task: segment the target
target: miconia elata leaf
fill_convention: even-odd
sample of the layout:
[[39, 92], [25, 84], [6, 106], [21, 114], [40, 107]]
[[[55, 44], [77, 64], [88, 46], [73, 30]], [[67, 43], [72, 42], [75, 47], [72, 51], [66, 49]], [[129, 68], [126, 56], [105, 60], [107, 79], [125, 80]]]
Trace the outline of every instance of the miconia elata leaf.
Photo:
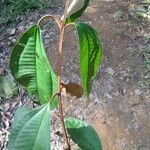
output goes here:
[[22, 120], [26, 114], [30, 112], [32, 109], [30, 109], [26, 107], [18, 107], [16, 111], [15, 112], [13, 121], [14, 123], [12, 125], [12, 129], [14, 125], [15, 127], [15, 123], [21, 122], [19, 121]]
[[[44, 104], [48, 102], [53, 94], [56, 93], [57, 85], [57, 83], [56, 76], [51, 67], [48, 60], [42, 41], [41, 33], [40, 29], [38, 25], [33, 25], [30, 29], [26, 31], [20, 39], [18, 43], [14, 46], [11, 56], [10, 61], [10, 67], [12, 74], [14, 77], [19, 83], [27, 88], [29, 95], [36, 95], [38, 98], [41, 104]], [[53, 102], [53, 106], [54, 108], [57, 104], [57, 100], [56, 98]]]
[[80, 17], [83, 13], [87, 7], [89, 2], [89, 0], [72, 0], [72, 1], [69, 6], [66, 13], [66, 16], [62, 16], [62, 18], [60, 18], [66, 22], [64, 23], [68, 23], [76, 21], [74, 20]]
[[80, 69], [82, 81], [83, 88], [87, 96], [89, 96], [90, 90], [92, 83], [92, 81], [96, 75], [102, 59], [102, 48], [96, 31], [90, 26], [84, 23], [80, 22], [75, 24], [79, 39], [80, 51]]
[[102, 150], [102, 146], [101, 143], [100, 138], [94, 129], [95, 128], [93, 128], [89, 125], [83, 121], [81, 121], [81, 120], [70, 117], [65, 121], [65, 122], [67, 129], [68, 133], [73, 141], [83, 150]]
[[24, 112], [20, 115], [21, 114], [16, 114], [15, 116], [21, 116], [20, 117], [15, 118], [12, 126], [11, 133], [9, 140], [8, 149], [11, 150], [50, 150], [50, 111], [49, 104], [48, 104], [35, 109], [31, 111], [26, 108], [21, 109], [15, 113], [19, 113], [22, 109], [23, 111]]

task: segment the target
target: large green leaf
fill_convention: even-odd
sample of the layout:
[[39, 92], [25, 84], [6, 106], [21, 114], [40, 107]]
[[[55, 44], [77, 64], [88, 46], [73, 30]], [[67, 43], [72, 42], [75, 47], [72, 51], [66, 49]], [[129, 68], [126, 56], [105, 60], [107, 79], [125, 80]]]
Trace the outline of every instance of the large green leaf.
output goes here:
[[66, 15], [67, 16], [63, 16], [62, 19], [63, 20], [64, 20], [66, 24], [72, 22], [76, 21], [74, 20], [80, 17], [83, 13], [87, 7], [89, 3], [89, 0], [72, 0], [72, 1], [67, 10]]
[[[45, 50], [43, 45], [42, 40], [40, 29], [38, 25], [35, 25], [25, 32], [13, 49], [10, 60], [10, 67], [12, 74], [14, 77], [19, 83], [27, 88], [29, 95], [35, 95], [38, 97], [41, 104], [47, 103], [50, 99], [51, 96], [56, 92], [57, 86], [56, 76], [50, 66]], [[55, 107], [57, 103], [57, 100], [55, 100], [53, 104]]]
[[25, 115], [31, 111], [32, 110], [26, 107], [20, 107], [16, 109], [18, 110], [15, 111], [14, 119], [13, 121], [14, 123], [12, 125], [12, 129], [13, 127], [14, 125], [15, 127], [15, 123], [17, 123], [21, 121], [24, 117]]
[[78, 144], [79, 147], [83, 150], [102, 150], [102, 147], [100, 139], [97, 133], [96, 132], [91, 126], [84, 122], [80, 120], [70, 117], [71, 118], [68, 118], [65, 122], [67, 129], [68, 132], [71, 138], [74, 142]]
[[[11, 134], [9, 140], [8, 149], [11, 150], [50, 150], [50, 112], [49, 103], [48, 105], [42, 106], [31, 111], [28, 111], [30, 110], [24, 108], [22, 109], [22, 113], [20, 114], [15, 115], [15, 118], [12, 127]], [[19, 113], [20, 111], [16, 112]]]
[[92, 81], [96, 75], [102, 59], [102, 48], [96, 31], [90, 26], [84, 23], [78, 22], [80, 23], [76, 23], [76, 28], [78, 33], [80, 48], [80, 69], [82, 80], [82, 82], [83, 88], [87, 96], [89, 96], [90, 90], [92, 83]]

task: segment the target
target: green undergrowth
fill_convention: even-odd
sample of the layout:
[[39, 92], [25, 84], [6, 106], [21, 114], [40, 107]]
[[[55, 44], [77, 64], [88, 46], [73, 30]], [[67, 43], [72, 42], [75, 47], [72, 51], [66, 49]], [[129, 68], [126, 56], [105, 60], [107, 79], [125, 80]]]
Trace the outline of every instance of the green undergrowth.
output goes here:
[[129, 13], [131, 18], [135, 20], [140, 21], [141, 19], [144, 20], [150, 20], [150, 3], [146, 3], [145, 1], [145, 3], [135, 6], [129, 8]]
[[0, 0], [0, 29], [1, 27], [0, 32], [9, 25], [15, 22], [16, 18], [21, 15], [23, 15], [27, 12], [31, 10], [37, 10], [41, 12], [44, 11], [50, 7], [51, 1], [52, 0]]

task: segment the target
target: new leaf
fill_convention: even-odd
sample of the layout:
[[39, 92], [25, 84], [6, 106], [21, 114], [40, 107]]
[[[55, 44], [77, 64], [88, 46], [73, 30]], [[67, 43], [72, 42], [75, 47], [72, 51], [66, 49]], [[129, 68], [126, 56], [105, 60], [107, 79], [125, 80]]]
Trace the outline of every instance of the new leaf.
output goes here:
[[96, 75], [102, 59], [102, 48], [98, 38], [97, 33], [92, 27], [84, 23], [78, 22], [80, 23], [76, 23], [76, 26], [75, 24], [78, 33], [80, 48], [80, 69], [82, 81], [83, 88], [87, 96], [89, 96], [90, 90], [92, 83], [92, 81]]
[[[10, 67], [12, 74], [14, 77], [19, 83], [27, 88], [29, 95], [35, 95], [38, 97], [41, 104], [47, 103], [50, 99], [50, 98], [56, 91], [57, 85], [56, 76], [50, 66], [45, 50], [43, 45], [42, 40], [40, 29], [38, 25], [35, 25], [25, 32], [13, 49], [10, 60]], [[56, 106], [57, 100], [55, 100], [53, 104], [54, 105]]]
[[83, 150], [102, 150], [102, 147], [100, 139], [98, 135], [94, 129], [92, 127], [86, 123], [80, 120], [73, 118], [72, 119], [71, 117], [67, 119], [65, 123], [67, 128], [67, 130], [71, 138], [74, 142], [78, 144], [79, 147]]
[[62, 16], [62, 18], [61, 19], [65, 21], [66, 24], [72, 22], [73, 22], [82, 15], [85, 10], [87, 7], [89, 3], [89, 0], [72, 0], [71, 4], [69, 6], [65, 15], [67, 16]]
[[12, 126], [11, 135], [10, 134], [8, 149], [11, 150], [50, 150], [50, 112], [49, 103], [48, 105], [37, 108], [31, 111], [29, 109], [25, 108], [19, 109], [16, 113], [14, 121]]

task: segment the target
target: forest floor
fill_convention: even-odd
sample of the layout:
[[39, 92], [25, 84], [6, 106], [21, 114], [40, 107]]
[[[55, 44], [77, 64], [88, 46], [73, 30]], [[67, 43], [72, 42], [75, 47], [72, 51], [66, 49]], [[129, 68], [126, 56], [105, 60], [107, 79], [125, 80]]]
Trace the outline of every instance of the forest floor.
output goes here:
[[[105, 150], [150, 150], [150, 70], [149, 64], [150, 56], [150, 24], [149, 20], [143, 19], [133, 16], [133, 10], [145, 4], [135, 0], [93, 0], [81, 20], [85, 21], [94, 27], [100, 35], [104, 53], [102, 65], [97, 77], [94, 81], [90, 97], [90, 101], [87, 101], [85, 97], [78, 99], [68, 97], [64, 99], [65, 116], [71, 115], [85, 120], [95, 128], [101, 137], [103, 148]], [[8, 65], [11, 48], [18, 36], [30, 26], [37, 22], [42, 14], [36, 12], [32, 12], [19, 18], [14, 26], [8, 28], [5, 34], [0, 39], [0, 75], [9, 75], [10, 73]], [[78, 49], [78, 44], [75, 31], [71, 26], [66, 32], [66, 37], [64, 57], [63, 76], [63, 82], [65, 83], [72, 82], [81, 83], [79, 70]], [[17, 107], [23, 105], [33, 107], [35, 106], [30, 102], [26, 92], [21, 88], [19, 87], [20, 95], [12, 100], [6, 100], [1, 102], [0, 113], [0, 149], [6, 149], [12, 116], [12, 114]], [[54, 68], [56, 65], [55, 61], [58, 33], [57, 29], [49, 28], [50, 26], [47, 22], [43, 28], [43, 34], [46, 49]], [[53, 150], [62, 150], [63, 148], [61, 134], [55, 134], [60, 132], [62, 132], [60, 126], [54, 118], [53, 123], [58, 125], [54, 127], [53, 137]], [[51, 13], [55, 13], [59, 15], [63, 13], [62, 6], [51, 11]], [[46, 29], [49, 29], [48, 33]]]

